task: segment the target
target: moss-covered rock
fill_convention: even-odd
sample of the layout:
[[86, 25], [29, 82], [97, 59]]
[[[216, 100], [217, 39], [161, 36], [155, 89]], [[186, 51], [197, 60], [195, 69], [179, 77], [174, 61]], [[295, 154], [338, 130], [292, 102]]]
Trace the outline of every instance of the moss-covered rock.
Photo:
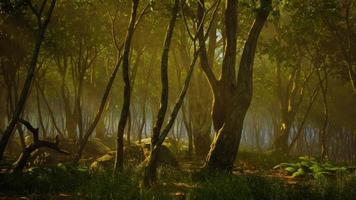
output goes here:
[[86, 153], [90, 155], [103, 155], [113, 150], [105, 144], [102, 140], [97, 138], [94, 138], [88, 141], [84, 150], [85, 152]]
[[[158, 164], [161, 165], [165, 165], [174, 167], [178, 167], [180, 165], [175, 157], [175, 156], [171, 150], [168, 146], [172, 146], [170, 142], [168, 140], [164, 142], [161, 147], [160, 150], [158, 157]], [[141, 141], [141, 145], [143, 148], [144, 154], [146, 159], [147, 159], [150, 153], [151, 140], [150, 138], [146, 138]]]
[[106, 154], [105, 155], [98, 158], [90, 165], [89, 169], [93, 172], [102, 172], [106, 170], [104, 169], [108, 169], [113, 168], [113, 166], [115, 159], [115, 155], [111, 153], [109, 154], [110, 153]]

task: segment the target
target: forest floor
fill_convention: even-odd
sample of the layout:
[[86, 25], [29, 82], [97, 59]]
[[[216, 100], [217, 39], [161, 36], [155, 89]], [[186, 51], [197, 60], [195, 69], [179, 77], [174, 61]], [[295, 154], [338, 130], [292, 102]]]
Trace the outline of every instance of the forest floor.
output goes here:
[[244, 151], [239, 153], [234, 170], [232, 174], [219, 173], [217, 174], [205, 173], [200, 170], [204, 163], [203, 159], [189, 157], [182, 155], [176, 155], [180, 166], [161, 166], [158, 171], [158, 183], [149, 189], [142, 188], [141, 184], [143, 169], [138, 163], [126, 163], [125, 172], [114, 178], [110, 169], [95, 171], [86, 165], [56, 164], [31, 168], [22, 174], [10, 174], [5, 172], [5, 163], [0, 164], [0, 200], [15, 199], [205, 199], [237, 199], [241, 200], [248, 199], [320, 199], [356, 199], [356, 174], [352, 174], [317, 180], [309, 176], [294, 178], [281, 170], [272, 169], [274, 166], [282, 162], [292, 162], [295, 158], [279, 157], [262, 153]]

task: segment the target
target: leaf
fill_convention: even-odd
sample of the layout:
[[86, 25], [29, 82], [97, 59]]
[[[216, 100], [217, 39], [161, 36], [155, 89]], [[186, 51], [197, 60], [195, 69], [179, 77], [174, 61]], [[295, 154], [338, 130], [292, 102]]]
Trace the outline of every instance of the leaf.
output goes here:
[[314, 173], [312, 174], [313, 178], [318, 180], [323, 179], [325, 178], [325, 174], [330, 174], [326, 172], [316, 172], [318, 173]]
[[310, 168], [310, 170], [314, 173], [316, 173], [323, 172], [325, 169], [321, 167], [321, 166], [317, 164], [313, 164]]
[[66, 171], [67, 170], [66, 166], [62, 163], [58, 163], [57, 166], [57, 168], [63, 171]]
[[301, 168], [300, 167], [297, 171], [292, 174], [292, 176], [293, 178], [301, 176], [304, 176], [305, 175], [305, 171]]
[[297, 168], [295, 168], [290, 166], [285, 168], [284, 169], [284, 170], [290, 173], [295, 173], [293, 172], [297, 171]]
[[312, 166], [312, 163], [307, 161], [301, 161], [300, 163], [302, 167], [307, 167], [308, 168]]
[[77, 170], [75, 171], [82, 173], [88, 172], [88, 168], [79, 167], [75, 169]]
[[282, 163], [280, 164], [279, 164], [273, 167], [273, 169], [276, 169], [289, 166], [289, 163]]

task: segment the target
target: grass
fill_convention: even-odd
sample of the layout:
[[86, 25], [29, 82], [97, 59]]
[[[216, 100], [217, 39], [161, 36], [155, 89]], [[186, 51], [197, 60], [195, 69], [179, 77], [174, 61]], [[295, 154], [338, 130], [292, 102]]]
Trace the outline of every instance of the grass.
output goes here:
[[200, 188], [195, 189], [190, 192], [190, 199], [215, 199], [220, 200], [230, 199], [249, 200], [253, 199], [260, 200], [267, 200], [271, 199], [278, 200], [299, 200], [304, 199], [317, 200], [321, 199], [326, 200], [331, 199], [342, 200], [355, 199], [356, 193], [356, 176], [349, 177], [345, 179], [330, 180], [327, 182], [308, 182], [292, 185], [288, 185], [280, 179], [265, 178], [260, 176], [234, 176], [219, 174], [219, 175], [211, 177], [203, 181]]
[[[59, 199], [60, 195], [68, 196], [69, 199], [180, 199], [198, 200], [221, 199], [227, 200], [232, 199], [245, 200], [267, 200], [271, 199], [276, 200], [295, 200], [304, 199], [327, 200], [331, 199], [342, 200], [355, 199], [356, 195], [356, 174], [346, 176], [342, 176], [331, 179], [319, 180], [302, 180], [295, 183], [291, 184], [279, 178], [274, 178], [257, 175], [237, 175], [222, 173], [213, 174], [203, 173], [198, 176], [194, 173], [184, 170], [167, 167], [161, 167], [158, 171], [158, 175], [159, 183], [150, 189], [145, 189], [141, 187], [142, 174], [142, 169], [138, 167], [127, 167], [125, 172], [114, 178], [111, 171], [92, 173], [86, 168], [59, 164], [51, 166], [38, 168], [34, 168], [23, 174], [0, 174], [0, 196], [15, 197], [27, 196], [31, 199]], [[268, 154], [258, 156], [253, 153], [241, 152], [238, 159], [250, 162], [255, 165], [267, 168], [280, 162], [279, 158], [268, 157]]]
[[254, 151], [243, 150], [239, 150], [237, 157], [237, 162], [242, 162], [254, 165], [254, 167], [255, 167], [261, 170], [268, 170], [272, 168], [276, 165], [283, 162], [293, 162], [299, 159], [297, 158], [299, 157], [287, 156], [278, 154], [271, 152], [265, 152], [261, 153]]

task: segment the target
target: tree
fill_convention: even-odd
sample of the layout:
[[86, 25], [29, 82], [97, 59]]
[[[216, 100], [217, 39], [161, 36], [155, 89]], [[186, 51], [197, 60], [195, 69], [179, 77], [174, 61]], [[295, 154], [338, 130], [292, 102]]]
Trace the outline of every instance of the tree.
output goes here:
[[131, 89], [130, 85], [129, 68], [129, 57], [131, 45], [132, 38], [134, 33], [134, 29], [136, 21], [137, 12], [138, 8], [139, 0], [133, 0], [132, 7], [131, 16], [128, 28], [124, 45], [123, 60], [122, 68], [123, 78], [125, 84], [124, 89], [124, 101], [122, 107], [120, 118], [118, 126], [117, 139], [117, 150], [115, 162], [114, 173], [122, 172], [123, 167], [124, 153], [123, 149], [124, 145], [123, 137], [127, 120], [129, 115], [130, 109]]
[[[156, 180], [157, 162], [160, 149], [164, 141], [172, 127], [177, 117], [179, 111], [182, 106], [184, 99], [188, 90], [189, 86], [193, 73], [194, 67], [200, 51], [202, 50], [202, 46], [197, 47], [196, 43], [197, 35], [193, 36], [190, 32], [186, 21], [184, 16], [185, 16], [183, 11], [182, 13], [187, 30], [192, 40], [194, 46], [194, 50], [193, 57], [190, 64], [188, 68], [189, 70], [184, 81], [184, 84], [182, 88], [178, 98], [174, 106], [169, 118], [166, 126], [162, 129], [168, 105], [168, 76], [167, 72], [168, 66], [168, 57], [169, 49], [172, 38], [175, 25], [177, 18], [177, 14], [179, 10], [179, 0], [175, 0], [175, 2], [172, 11], [171, 17], [166, 34], [164, 42], [163, 50], [161, 60], [161, 81], [162, 85], [161, 98], [161, 103], [156, 120], [154, 126], [151, 141], [151, 148], [150, 155], [145, 166], [144, 172], [143, 183], [145, 187], [150, 187]], [[214, 18], [219, 6], [220, 2], [219, 0], [211, 7], [215, 7], [214, 11], [212, 15], [213, 20]], [[207, 29], [210, 30], [212, 22], [211, 20]], [[207, 38], [207, 34], [203, 36], [204, 42]], [[202, 25], [198, 27], [198, 31], [204, 26]]]
[[165, 138], [165, 135], [162, 138], [161, 133], [161, 129], [163, 124], [167, 109], [168, 105], [168, 70], [168, 59], [170, 46], [173, 35], [175, 25], [177, 17], [177, 14], [179, 10], [179, 0], [175, 0], [172, 10], [171, 18], [168, 26], [164, 42], [163, 50], [161, 58], [161, 78], [162, 88], [160, 106], [154, 126], [151, 141], [151, 150], [149, 159], [145, 167], [143, 182], [146, 187], [152, 185], [156, 178], [156, 174], [157, 162], [159, 150]]
[[[261, 5], [257, 12], [255, 20], [249, 32], [249, 34], [244, 46], [237, 75], [235, 70], [236, 60], [237, 30], [237, 6], [238, 2], [233, 0], [227, 0], [225, 10], [225, 19], [226, 43], [222, 67], [222, 73], [219, 80], [217, 80], [210, 67], [204, 65], [203, 70], [211, 86], [214, 96], [212, 116], [214, 127], [216, 133], [206, 160], [205, 168], [209, 170], [232, 170], [233, 164], [238, 150], [241, 137], [244, 119], [248, 108], [251, 102], [252, 94], [252, 85], [253, 65], [256, 48], [259, 35], [263, 27], [271, 9], [271, 0], [261, 0]], [[198, 34], [200, 43], [204, 42], [201, 36], [203, 34]], [[202, 20], [201, 16], [198, 21], [198, 25]], [[204, 5], [202, 1], [201, 5]]]

